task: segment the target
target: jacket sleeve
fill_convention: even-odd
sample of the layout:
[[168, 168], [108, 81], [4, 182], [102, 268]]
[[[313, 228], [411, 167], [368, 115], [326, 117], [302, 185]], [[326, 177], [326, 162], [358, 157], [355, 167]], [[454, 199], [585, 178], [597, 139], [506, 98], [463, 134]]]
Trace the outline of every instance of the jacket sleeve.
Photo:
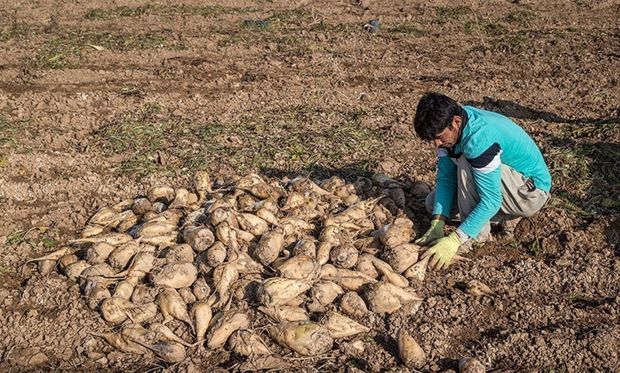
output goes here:
[[499, 210], [502, 204], [501, 185], [501, 149], [498, 143], [494, 143], [481, 153], [470, 158], [465, 156], [472, 167], [475, 184], [480, 199], [479, 202], [469, 215], [465, 218], [458, 229], [462, 232], [473, 238], [477, 237], [483, 227]]
[[436, 180], [435, 198], [433, 210], [433, 215], [442, 215], [449, 218], [456, 195], [457, 186], [457, 182], [456, 178], [457, 168], [445, 149], [440, 148], [437, 150], [438, 162]]

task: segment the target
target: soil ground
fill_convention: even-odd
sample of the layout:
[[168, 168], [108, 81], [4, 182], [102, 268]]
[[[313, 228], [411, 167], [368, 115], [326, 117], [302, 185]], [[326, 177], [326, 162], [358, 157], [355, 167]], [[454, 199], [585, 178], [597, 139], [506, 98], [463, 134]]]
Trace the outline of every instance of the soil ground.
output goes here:
[[[501, 238], [475, 248], [466, 261], [430, 275], [419, 290], [426, 300], [418, 313], [368, 320], [376, 330], [363, 340], [367, 349], [357, 356], [340, 343], [341, 353], [309, 361], [290, 359], [295, 371], [406, 371], [395, 356], [394, 332], [406, 326], [430, 357], [424, 371], [457, 370], [457, 359], [473, 355], [493, 371], [620, 371], [620, 257], [619, 240], [620, 74], [620, 7], [616, 1], [415, 1], [284, 1], [272, 0], [203, 2], [87, 1], [4, 1], [0, 15], [0, 370], [10, 372], [48, 370], [83, 371], [232, 370], [240, 360], [226, 353], [192, 349], [186, 362], [173, 366], [116, 352], [91, 335], [111, 330], [81, 299], [78, 287], [56, 273], [43, 278], [23, 263], [74, 238], [95, 209], [138, 195], [154, 185], [187, 186], [195, 169], [206, 169], [217, 179], [255, 171], [275, 177], [308, 170], [317, 176], [343, 175], [349, 179], [379, 171], [404, 180], [434, 182], [434, 149], [413, 136], [411, 126], [417, 100], [427, 90], [441, 91], [465, 103], [505, 113], [525, 128], [541, 147], [554, 177], [553, 198], [541, 213], [518, 226], [516, 239]], [[486, 282], [498, 295], [476, 299], [463, 291], [463, 284], [474, 278]], [[419, 233], [429, 225], [421, 199], [409, 198]], [[381, 19], [379, 31], [371, 34], [362, 26], [371, 19]]]

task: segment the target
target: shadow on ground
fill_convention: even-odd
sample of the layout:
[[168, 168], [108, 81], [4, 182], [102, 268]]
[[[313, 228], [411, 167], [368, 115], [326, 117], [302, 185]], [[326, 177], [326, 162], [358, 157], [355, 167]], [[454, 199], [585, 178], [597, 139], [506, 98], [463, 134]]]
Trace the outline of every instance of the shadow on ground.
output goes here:
[[570, 119], [557, 114], [545, 111], [533, 109], [515, 102], [507, 100], [496, 99], [488, 97], [484, 97], [482, 101], [468, 101], [463, 104], [497, 112], [510, 117], [518, 119], [524, 119], [537, 120], [541, 119], [548, 122], [574, 124], [620, 124], [620, 107], [615, 110], [616, 115], [605, 118], [584, 118]]

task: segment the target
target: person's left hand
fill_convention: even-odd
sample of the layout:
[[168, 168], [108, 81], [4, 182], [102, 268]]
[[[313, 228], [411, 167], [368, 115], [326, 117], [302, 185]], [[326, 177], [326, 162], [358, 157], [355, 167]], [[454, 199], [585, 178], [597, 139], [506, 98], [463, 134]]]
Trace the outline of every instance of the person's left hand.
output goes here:
[[429, 267], [437, 270], [447, 268], [450, 264], [458, 249], [461, 244], [457, 233], [454, 232], [449, 235], [433, 242], [432, 246], [421, 255], [421, 260], [430, 256]]

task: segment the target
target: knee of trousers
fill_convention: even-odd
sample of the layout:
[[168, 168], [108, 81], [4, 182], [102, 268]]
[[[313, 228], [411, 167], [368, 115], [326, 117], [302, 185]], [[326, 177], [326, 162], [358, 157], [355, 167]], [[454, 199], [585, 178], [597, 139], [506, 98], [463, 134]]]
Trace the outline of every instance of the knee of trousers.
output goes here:
[[435, 191], [433, 190], [432, 192], [428, 194], [425, 200], [425, 205], [426, 209], [429, 214], [432, 214], [434, 206], [435, 196]]

